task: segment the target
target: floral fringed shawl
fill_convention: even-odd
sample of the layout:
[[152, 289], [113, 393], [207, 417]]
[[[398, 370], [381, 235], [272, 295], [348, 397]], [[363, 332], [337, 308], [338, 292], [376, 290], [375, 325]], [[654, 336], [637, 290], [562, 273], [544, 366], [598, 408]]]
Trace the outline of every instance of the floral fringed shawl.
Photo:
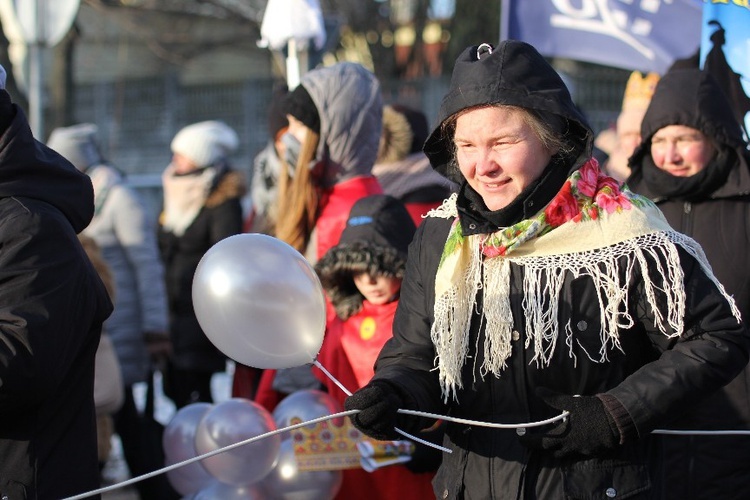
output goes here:
[[[483, 293], [482, 321], [485, 327], [484, 358], [479, 375], [500, 375], [511, 352], [511, 336], [514, 324], [510, 301], [510, 263], [523, 267], [523, 310], [526, 320], [526, 349], [533, 345], [533, 359], [539, 367], [549, 366], [561, 329], [566, 332], [568, 346], [572, 342], [573, 330], [570, 324], [560, 326], [558, 319], [560, 296], [566, 275], [590, 277], [596, 289], [601, 313], [601, 348], [592, 361], [607, 362], [608, 345], [620, 349], [619, 332], [635, 323], [628, 301], [630, 270], [640, 269], [647, 299], [660, 331], [671, 338], [683, 333], [686, 297], [683, 284], [684, 278], [677, 250], [677, 244], [696, 259], [730, 304], [735, 317], [740, 320], [740, 311], [713, 274], [701, 247], [692, 239], [673, 230], [652, 202], [621, 187], [616, 180], [601, 173], [597, 161], [593, 158], [570, 176], [550, 203], [533, 217], [494, 233], [464, 236], [458, 216], [455, 194], [427, 216], [455, 219], [446, 241], [436, 276], [434, 315], [431, 337], [436, 349], [436, 364], [444, 400], [455, 398], [462, 387], [461, 370], [469, 352], [469, 331], [478, 291]], [[657, 305], [657, 294], [666, 296], [667, 308], [662, 311]]]

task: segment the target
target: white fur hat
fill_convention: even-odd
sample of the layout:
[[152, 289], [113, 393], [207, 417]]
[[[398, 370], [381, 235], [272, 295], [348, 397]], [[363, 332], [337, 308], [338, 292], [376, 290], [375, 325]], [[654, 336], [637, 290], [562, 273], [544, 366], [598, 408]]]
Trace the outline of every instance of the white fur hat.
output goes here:
[[193, 161], [199, 169], [215, 164], [218, 161], [227, 157], [239, 147], [239, 137], [233, 129], [221, 121], [205, 121], [186, 126], [176, 134], [171, 143], [172, 152], [186, 157]]

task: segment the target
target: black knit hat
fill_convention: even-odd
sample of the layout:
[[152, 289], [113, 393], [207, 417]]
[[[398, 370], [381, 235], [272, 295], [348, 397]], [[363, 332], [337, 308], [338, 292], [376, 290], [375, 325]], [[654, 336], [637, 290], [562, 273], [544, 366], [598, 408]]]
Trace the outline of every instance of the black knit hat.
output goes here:
[[272, 140], [276, 139], [279, 132], [288, 126], [287, 113], [284, 104], [285, 98], [288, 94], [288, 90], [286, 84], [278, 84], [274, 86], [270, 105], [268, 109], [268, 130], [269, 136]]
[[329, 250], [316, 264], [315, 268], [338, 316], [342, 319], [346, 319], [360, 310], [363, 299], [353, 281], [353, 275], [365, 272], [375, 276], [379, 275], [399, 278], [403, 277], [408, 248], [416, 229], [412, 218], [403, 203], [394, 197], [382, 194], [364, 197], [357, 201], [351, 211], [345, 228], [338, 244]]
[[300, 121], [306, 126], [318, 134], [320, 133], [320, 117], [317, 109], [310, 95], [303, 85], [298, 85], [294, 90], [285, 97], [284, 102], [284, 106], [285, 113], [290, 115]]

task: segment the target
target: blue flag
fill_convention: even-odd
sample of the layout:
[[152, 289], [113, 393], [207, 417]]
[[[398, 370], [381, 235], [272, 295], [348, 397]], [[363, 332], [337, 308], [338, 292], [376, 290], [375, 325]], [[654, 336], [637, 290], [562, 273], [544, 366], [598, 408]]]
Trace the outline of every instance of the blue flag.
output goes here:
[[714, 2], [704, 4], [702, 24], [702, 38], [700, 54], [700, 67], [712, 74], [731, 102], [737, 119], [743, 126], [746, 138], [750, 129], [750, 60], [747, 55], [750, 44], [750, 7], [747, 2]]
[[504, 27], [500, 37], [525, 41], [536, 47], [542, 55], [549, 57], [560, 57], [612, 66], [630, 70], [651, 71], [663, 74], [675, 59], [683, 58], [696, 52], [700, 47], [701, 33], [702, 0], [504, 0], [503, 5]]

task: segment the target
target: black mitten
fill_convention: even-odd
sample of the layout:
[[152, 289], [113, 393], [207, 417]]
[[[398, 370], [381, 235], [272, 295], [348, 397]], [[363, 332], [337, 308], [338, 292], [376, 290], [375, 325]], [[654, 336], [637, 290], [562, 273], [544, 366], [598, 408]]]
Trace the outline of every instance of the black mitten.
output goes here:
[[399, 439], [400, 435], [396, 431], [398, 416], [397, 410], [404, 407], [403, 399], [394, 386], [387, 382], [375, 379], [346, 399], [344, 405], [346, 410], [361, 410], [350, 417], [355, 427], [366, 435], [379, 440], [388, 440]]
[[603, 402], [596, 396], [573, 396], [557, 393], [546, 388], [538, 388], [535, 394], [551, 407], [561, 411], [565, 410], [570, 413], [565, 420], [559, 422], [550, 432], [542, 434], [534, 433], [532, 429], [518, 439], [529, 448], [549, 451], [554, 457], [559, 458], [574, 456], [594, 456], [615, 448], [620, 442], [620, 434], [614, 420], [604, 406]]

